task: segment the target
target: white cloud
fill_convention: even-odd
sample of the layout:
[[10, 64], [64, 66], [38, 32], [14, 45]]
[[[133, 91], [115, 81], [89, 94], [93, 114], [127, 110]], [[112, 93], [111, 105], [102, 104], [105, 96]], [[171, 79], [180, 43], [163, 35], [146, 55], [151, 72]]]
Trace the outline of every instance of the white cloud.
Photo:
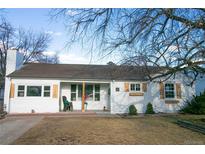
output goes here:
[[55, 32], [51, 31], [47, 31], [44, 33], [48, 34], [52, 34], [51, 35]]
[[62, 34], [61, 32], [55, 32], [54, 35], [59, 36], [63, 35]]
[[64, 14], [68, 15], [73, 16], [77, 14], [78, 12], [73, 10], [69, 10]]
[[53, 56], [57, 53], [54, 51], [46, 51], [42, 53], [45, 55], [48, 56]]
[[47, 34], [58, 36], [61, 36], [63, 34], [60, 32], [48, 31], [44, 32]]
[[79, 55], [67, 53], [65, 53], [57, 55], [59, 56], [59, 59], [60, 63], [69, 64], [88, 64], [89, 62], [89, 58], [84, 57]]

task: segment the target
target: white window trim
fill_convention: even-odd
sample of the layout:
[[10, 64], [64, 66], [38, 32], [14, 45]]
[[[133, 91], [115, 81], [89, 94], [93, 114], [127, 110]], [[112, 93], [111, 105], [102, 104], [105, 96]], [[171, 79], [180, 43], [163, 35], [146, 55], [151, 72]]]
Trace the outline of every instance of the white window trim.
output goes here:
[[[41, 85], [26, 85], [26, 95], [25, 93], [26, 97], [32, 98], [31, 97], [35, 98], [39, 98], [43, 97], [43, 86]], [[27, 87], [29, 86], [40, 86], [41, 88], [41, 96], [27, 96]]]
[[[131, 83], [129, 84], [129, 88], [130, 92], [143, 92], [142, 89], [142, 84], [137, 82], [138, 83]], [[133, 90], [131, 90], [131, 84], [139, 84], [140, 86], [140, 90], [139, 91]]]
[[[101, 88], [100, 84], [94, 84], [93, 87], [94, 85], [93, 96], [93, 101], [98, 102], [100, 102], [101, 98]], [[100, 91], [98, 92], [95, 91], [95, 85], [99, 85]], [[99, 94], [100, 95], [100, 99], [99, 100], [95, 100], [95, 94]]]
[[[99, 82], [100, 88], [100, 92], [96, 92], [100, 94], [100, 100], [99, 101], [95, 101], [95, 85], [99, 84], [97, 83], [93, 83], [95, 84], [88, 84], [93, 86], [93, 96], [92, 100], [87, 100], [87, 102], [91, 102], [89, 101], [96, 102], [100, 102], [101, 100], [101, 85]], [[78, 85], [82, 85], [80, 84], [70, 84], [70, 94], [75, 92], [71, 92], [71, 85], [76, 85], [76, 100], [72, 102], [76, 102], [83, 101], [80, 99], [83, 99], [78, 97], [78, 92], [79, 88], [78, 90]]]
[[[51, 86], [49, 85], [44, 85], [42, 86], [43, 90], [42, 88], [43, 96], [45, 98], [51, 98]], [[50, 91], [48, 92], [50, 92], [50, 96], [44, 96], [44, 92], [46, 92]], [[47, 90], [45, 91], [44, 88], [45, 87], [48, 86], [50, 87], [50, 90]]]
[[[47, 98], [51, 98], [52, 92], [53, 91], [52, 86], [48, 84], [42, 85], [28, 84], [19, 84], [15, 87], [16, 91], [15, 94], [17, 99], [18, 98], [45, 98], [46, 99]], [[27, 96], [27, 87], [30, 86], [41, 86], [42, 90], [41, 88], [41, 96]], [[44, 86], [50, 86], [50, 96], [48, 97], [44, 97]], [[24, 96], [22, 97], [18, 96], [18, 86], [24, 86]]]
[[[17, 84], [16, 92], [17, 90], [16, 95], [16, 97], [20, 98], [24, 98], [26, 95], [26, 85], [20, 84], [18, 86]], [[18, 87], [20, 86], [24, 86], [24, 92], [24, 96], [18, 96], [18, 91], [19, 93]], [[19, 90], [22, 91], [23, 91], [23, 90]]]
[[[82, 85], [82, 84], [76, 84], [77, 87], [76, 87], [76, 101], [82, 101], [82, 96], [81, 96], [81, 98], [80, 97], [78, 97], [78, 92], [79, 92], [79, 85]], [[82, 94], [81, 94], [82, 95]]]
[[[79, 101], [78, 100], [78, 84], [70, 84], [70, 101], [75, 102]], [[72, 92], [71, 87], [72, 85], [76, 85], [76, 91], [74, 92]], [[72, 96], [71, 97], [72, 93], [75, 93], [76, 95], [76, 99], [75, 100], [71, 100]]]
[[[171, 82], [167, 82], [165, 83], [164, 84], [164, 96], [165, 100], [176, 100], [176, 84]], [[172, 98], [167, 98], [165, 92], [166, 92], [165, 88], [165, 84], [173, 84], [174, 86], [174, 97]]]

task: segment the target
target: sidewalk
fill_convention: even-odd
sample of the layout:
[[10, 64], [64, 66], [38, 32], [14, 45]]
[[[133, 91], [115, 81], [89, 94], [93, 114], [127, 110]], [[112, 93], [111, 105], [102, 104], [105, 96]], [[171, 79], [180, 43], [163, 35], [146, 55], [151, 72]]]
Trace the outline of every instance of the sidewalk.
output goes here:
[[37, 116], [52, 117], [117, 117], [115, 116], [120, 117], [117, 115], [113, 115], [109, 113], [111, 112], [99, 111], [88, 111], [84, 112], [78, 111], [74, 111], [70, 112], [65, 112], [49, 113], [16, 113], [8, 114], [7, 117], [31, 117], [29, 116], [33, 117]]
[[26, 117], [20, 116], [22, 117], [8, 117], [4, 119], [0, 120], [0, 144], [3, 145], [1, 144], [5, 145], [10, 144], [22, 135], [28, 130], [38, 123], [44, 117], [40, 116], [34, 116]]

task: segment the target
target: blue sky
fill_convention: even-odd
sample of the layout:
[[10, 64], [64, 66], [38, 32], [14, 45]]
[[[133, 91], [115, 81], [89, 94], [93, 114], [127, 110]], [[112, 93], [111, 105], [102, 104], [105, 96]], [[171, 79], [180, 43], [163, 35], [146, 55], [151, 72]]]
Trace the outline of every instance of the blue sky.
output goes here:
[[95, 58], [90, 62], [90, 56], [86, 53], [88, 53], [88, 49], [82, 49], [80, 45], [76, 45], [71, 48], [65, 48], [66, 43], [69, 34], [67, 34], [62, 19], [60, 19], [56, 21], [50, 19], [49, 14], [50, 9], [22, 9], [18, 8], [20, 9], [5, 9], [4, 11], [4, 15], [9, 22], [16, 28], [21, 27], [27, 29], [31, 29], [34, 31], [38, 32], [43, 31], [50, 34], [52, 37], [52, 41], [47, 51], [50, 55], [51, 54], [55, 52], [58, 53], [60, 60], [61, 63], [82, 63], [86, 64], [90, 63], [95, 64], [105, 64], [109, 61], [113, 61], [115, 62], [117, 61], [116, 56], [110, 56], [105, 58], [101, 60]]

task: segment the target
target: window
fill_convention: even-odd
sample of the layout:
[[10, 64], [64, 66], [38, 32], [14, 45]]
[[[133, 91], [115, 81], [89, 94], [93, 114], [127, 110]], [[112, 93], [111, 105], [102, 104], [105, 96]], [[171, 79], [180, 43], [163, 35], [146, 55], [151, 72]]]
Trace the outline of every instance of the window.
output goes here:
[[86, 101], [90, 101], [93, 100], [93, 85], [85, 85], [85, 91]]
[[130, 90], [133, 91], [140, 91], [141, 90], [140, 85], [141, 84], [130, 84]]
[[[89, 84], [85, 85], [85, 101], [100, 101], [100, 86], [99, 84], [91, 85], [93, 84]], [[75, 100], [81, 101], [82, 99], [82, 84], [77, 84], [79, 85], [71, 85], [71, 101], [77, 101]]]
[[100, 85], [96, 84], [95, 87], [95, 101], [100, 101]]
[[41, 96], [42, 86], [27, 86], [27, 96]]
[[76, 85], [71, 85], [71, 101], [76, 101]]
[[115, 90], [117, 92], [121, 91], [119, 90], [121, 89], [117, 87]]
[[24, 97], [25, 87], [26, 86], [20, 85], [18, 87], [18, 97]]
[[166, 83], [168, 84], [165, 84], [165, 98], [174, 98], [175, 97], [174, 88], [174, 84], [170, 83]]
[[50, 97], [50, 86], [44, 86], [44, 97]]
[[82, 84], [81, 84], [79, 85], [78, 86], [78, 100], [82, 100]]

